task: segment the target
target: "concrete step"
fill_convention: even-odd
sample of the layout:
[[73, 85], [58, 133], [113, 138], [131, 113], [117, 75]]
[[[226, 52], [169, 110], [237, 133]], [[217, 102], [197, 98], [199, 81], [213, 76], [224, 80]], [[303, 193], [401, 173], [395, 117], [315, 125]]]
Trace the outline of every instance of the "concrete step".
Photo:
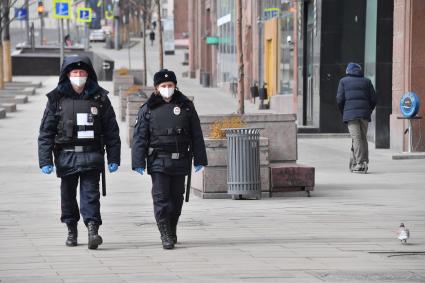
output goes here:
[[0, 108], [0, 119], [2, 119], [6, 117], [6, 109], [2, 108]]
[[348, 133], [298, 133], [296, 137], [304, 139], [309, 138], [324, 138], [322, 139], [331, 138], [350, 138], [350, 134]]
[[7, 85], [4, 89], [0, 89], [0, 95], [6, 94], [15, 95], [21, 95], [19, 94], [26, 95], [33, 95], [36, 93], [36, 89], [33, 87], [7, 87]]
[[312, 126], [306, 126], [302, 125], [297, 127], [299, 128], [297, 129], [298, 133], [319, 133], [320, 131], [320, 129], [316, 127]]
[[271, 184], [271, 194], [278, 193], [297, 191], [306, 191], [309, 197], [310, 195], [310, 191], [314, 191], [315, 181], [315, 168], [310, 166], [303, 165], [294, 163], [274, 163], [270, 164]]
[[393, 160], [404, 160], [421, 159], [425, 159], [425, 152], [405, 152], [401, 153], [393, 154], [392, 157]]
[[13, 86], [28, 87], [41, 88], [43, 86], [41, 81], [37, 83], [26, 81], [14, 81], [10, 82], [6, 82], [6, 86]]
[[26, 95], [1, 95], [0, 93], [0, 103], [9, 103], [24, 104], [28, 102], [28, 96]]
[[17, 111], [17, 107], [16, 103], [0, 103], [0, 107], [5, 109], [7, 113], [15, 112]]

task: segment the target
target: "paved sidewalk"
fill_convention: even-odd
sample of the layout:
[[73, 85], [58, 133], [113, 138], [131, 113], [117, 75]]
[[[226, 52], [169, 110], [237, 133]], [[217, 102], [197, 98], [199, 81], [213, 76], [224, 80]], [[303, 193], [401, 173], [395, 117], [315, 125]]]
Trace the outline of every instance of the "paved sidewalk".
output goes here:
[[[162, 249], [154, 219], [150, 191], [151, 183], [149, 177], [132, 172], [130, 166], [130, 152], [125, 142], [127, 125], [120, 122], [122, 146], [122, 164], [118, 172], [107, 176], [108, 194], [102, 201], [101, 210], [104, 222], [100, 230], [105, 242], [98, 250], [87, 250], [86, 228], [80, 223], [79, 247], [65, 248], [66, 228], [60, 221], [59, 179], [52, 175], [43, 175], [37, 165], [37, 140], [39, 124], [46, 101], [44, 95], [39, 94], [31, 97], [30, 102], [0, 121], [0, 256], [0, 282], [236, 282], [425, 282], [425, 216], [424, 205], [425, 163], [421, 160], [391, 160], [391, 150], [370, 150], [370, 174], [364, 175], [351, 174], [348, 170], [349, 139], [299, 139], [299, 162], [316, 166], [316, 187], [309, 199], [302, 193], [290, 193], [281, 198], [246, 201], [226, 200], [205, 200], [194, 197], [184, 207], [178, 233], [180, 242], [175, 250], [167, 251]], [[215, 112], [226, 113], [229, 101], [209, 99], [200, 96], [196, 101], [200, 114]], [[400, 244], [394, 233], [401, 221], [411, 230], [412, 237], [407, 245]], [[57, 77], [17, 78], [25, 80], [43, 81], [45, 86], [39, 93], [48, 92], [57, 82]], [[118, 97], [111, 96], [114, 107], [118, 110]], [[188, 92], [199, 89], [186, 83]], [[111, 91], [112, 83], [101, 83]]]
[[[317, 166], [317, 186], [310, 199], [294, 192], [284, 197], [258, 201], [204, 200], [193, 197], [190, 203], [185, 205], [179, 231], [180, 244], [172, 251], [162, 250], [153, 217], [149, 178], [130, 171], [130, 152], [124, 142], [122, 165], [116, 174], [108, 174], [108, 196], [102, 199], [102, 212], [104, 223], [100, 230], [105, 242], [98, 251], [87, 250], [86, 229], [80, 224], [80, 246], [73, 248], [64, 247], [66, 228], [59, 221], [59, 180], [54, 176], [42, 175], [37, 165], [37, 149], [36, 140], [45, 100], [44, 95], [36, 95], [15, 114], [0, 122], [0, 144], [2, 148], [0, 170], [0, 282], [159, 282], [170, 281], [192, 282], [235, 281], [266, 282], [363, 282], [368, 280], [398, 282], [424, 282], [425, 225], [423, 202], [425, 195], [425, 163], [420, 160], [393, 161], [389, 150], [371, 150], [370, 175], [354, 175], [347, 171], [349, 139], [299, 139], [299, 162]], [[395, 238], [394, 231], [402, 220], [412, 230], [412, 238], [408, 245], [401, 245]], [[55, 85], [56, 78], [41, 78], [46, 85], [45, 92]], [[115, 107], [119, 104], [117, 97], [111, 97]], [[103, 83], [109, 89], [111, 83]], [[126, 127], [120, 123], [121, 130]]]

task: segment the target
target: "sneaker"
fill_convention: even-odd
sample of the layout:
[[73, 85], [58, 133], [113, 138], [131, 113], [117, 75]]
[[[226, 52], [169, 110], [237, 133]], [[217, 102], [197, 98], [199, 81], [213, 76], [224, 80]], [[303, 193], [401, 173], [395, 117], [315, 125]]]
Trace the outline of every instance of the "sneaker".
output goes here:
[[357, 164], [354, 166], [353, 172], [362, 172], [364, 171], [364, 167], [363, 164], [359, 164], [361, 163]]
[[368, 169], [368, 164], [369, 163], [365, 162], [363, 164], [363, 169], [364, 173], [367, 173]]

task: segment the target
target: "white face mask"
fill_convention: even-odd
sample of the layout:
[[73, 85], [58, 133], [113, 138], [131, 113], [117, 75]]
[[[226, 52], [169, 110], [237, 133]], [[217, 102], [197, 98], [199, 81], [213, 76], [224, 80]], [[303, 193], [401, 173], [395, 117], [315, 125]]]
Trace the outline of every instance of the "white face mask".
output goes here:
[[161, 87], [159, 88], [158, 89], [160, 93], [163, 98], [168, 99], [174, 94], [174, 90], [176, 89], [172, 88]]
[[84, 86], [87, 80], [87, 77], [69, 77], [71, 84], [75, 86], [80, 87]]

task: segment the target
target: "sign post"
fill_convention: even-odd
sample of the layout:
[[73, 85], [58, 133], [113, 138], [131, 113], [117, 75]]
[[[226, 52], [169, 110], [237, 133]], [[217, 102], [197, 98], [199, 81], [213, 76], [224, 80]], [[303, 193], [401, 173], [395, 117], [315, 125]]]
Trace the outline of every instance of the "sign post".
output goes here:
[[70, 19], [71, 17], [71, 0], [54, 0], [53, 3], [53, 17], [59, 20], [60, 28], [59, 33], [60, 61], [60, 68], [62, 64], [64, 59], [64, 42], [63, 19]]
[[415, 92], [409, 92], [404, 94], [400, 100], [400, 111], [403, 116], [401, 117], [397, 117], [397, 119], [404, 119], [408, 121], [408, 126], [404, 133], [408, 132], [408, 152], [410, 153], [414, 150], [412, 142], [413, 138], [413, 131], [412, 120], [419, 120], [423, 117], [417, 116], [420, 106], [420, 101], [418, 97]]
[[85, 43], [85, 49], [87, 50], [89, 47], [89, 43], [88, 24], [90, 24], [92, 22], [93, 18], [93, 12], [91, 8], [80, 7], [79, 9], [78, 7], [77, 17], [77, 21], [85, 24], [85, 34], [86, 38]]

